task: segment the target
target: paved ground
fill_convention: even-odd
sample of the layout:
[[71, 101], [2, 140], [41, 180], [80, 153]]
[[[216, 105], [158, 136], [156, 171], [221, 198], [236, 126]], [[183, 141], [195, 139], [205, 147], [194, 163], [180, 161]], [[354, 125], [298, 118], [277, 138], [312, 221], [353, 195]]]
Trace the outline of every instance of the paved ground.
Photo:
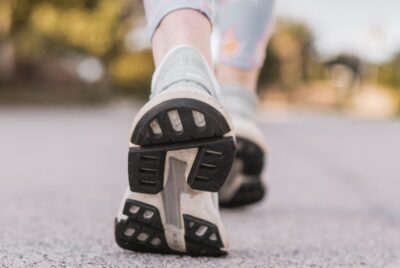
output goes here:
[[9, 267], [91, 267], [161, 267], [394, 267], [400, 267], [400, 121], [377, 122], [353, 120], [334, 115], [304, 116], [296, 114], [277, 121], [267, 117], [263, 126], [270, 143], [270, 167], [267, 174], [271, 190], [268, 202], [245, 210], [224, 211], [223, 215], [231, 240], [231, 252], [228, 257], [217, 259], [137, 254], [124, 251], [117, 247], [113, 240], [113, 219], [126, 183], [127, 130], [135, 110], [125, 105], [114, 105], [102, 108], [28, 109], [0, 108], [0, 266]]

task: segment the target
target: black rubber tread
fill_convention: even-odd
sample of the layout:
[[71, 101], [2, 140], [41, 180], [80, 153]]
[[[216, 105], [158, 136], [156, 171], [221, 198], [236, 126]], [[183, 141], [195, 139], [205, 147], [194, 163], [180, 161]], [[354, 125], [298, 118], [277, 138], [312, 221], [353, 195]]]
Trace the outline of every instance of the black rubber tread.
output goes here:
[[221, 207], [230, 208], [235, 208], [256, 203], [265, 198], [267, 194], [267, 189], [261, 181], [261, 179], [257, 179], [259, 180], [258, 182], [250, 183], [243, 184], [235, 194], [231, 200], [223, 202], [221, 200], [219, 203]]
[[[217, 226], [205, 220], [188, 215], [184, 214], [183, 216], [184, 220], [185, 230], [185, 238], [187, 251], [189, 255], [196, 256], [222, 256], [227, 254], [227, 252], [221, 249], [224, 246]], [[201, 226], [206, 226], [207, 228], [206, 232], [201, 236], [197, 235], [196, 232]], [[211, 241], [210, 237], [214, 234], [216, 239]]]
[[162, 191], [164, 183], [164, 172], [165, 158], [167, 151], [177, 150], [191, 148], [198, 148], [198, 152], [188, 178], [188, 184], [194, 189], [213, 192], [218, 191], [225, 181], [232, 166], [235, 155], [235, 141], [233, 137], [216, 137], [218, 138], [199, 139], [186, 142], [181, 142], [159, 145], [135, 147], [131, 147], [129, 151], [128, 162], [129, 183], [131, 191], [136, 192], [154, 194]]
[[266, 164], [266, 158], [265, 154], [261, 148], [250, 140], [243, 138], [237, 137], [237, 146], [236, 159], [240, 159], [243, 163], [243, 168], [242, 173], [245, 175], [250, 176], [254, 178], [254, 182], [249, 182], [243, 183], [231, 199], [227, 201], [220, 201], [219, 203], [221, 207], [232, 208], [239, 207], [252, 204], [260, 201], [266, 196], [267, 192], [265, 187], [262, 181], [261, 174], [263, 169]]
[[243, 160], [243, 174], [248, 175], [260, 175], [263, 169], [266, 160], [265, 155], [262, 149], [257, 145], [248, 139], [237, 137], [237, 149], [236, 158]]
[[159, 192], [163, 189], [164, 181], [164, 171], [166, 151], [162, 150], [159, 148], [153, 148], [153, 150], [147, 150], [139, 148], [130, 148], [128, 156], [128, 171], [129, 183], [131, 191], [145, 193], [155, 194]]
[[[170, 249], [165, 239], [164, 230], [158, 209], [154, 206], [135, 200], [127, 199], [124, 206], [123, 213], [129, 218], [119, 221], [115, 219], [115, 238], [118, 245], [122, 248], [139, 252], [186, 255], [197, 256], [220, 256], [225, 255], [228, 253], [222, 250], [223, 244], [217, 226], [207, 221], [184, 214], [185, 239], [187, 252], [180, 252]], [[204, 235], [200, 237], [196, 234], [196, 230], [202, 225], [207, 226], [207, 230]], [[146, 233], [149, 237], [145, 240], [141, 242], [138, 238], [140, 233]], [[150, 211], [154, 213], [151, 219], [147, 219], [143, 216], [146, 211]], [[134, 228], [136, 232], [129, 236], [124, 234], [128, 228]], [[135, 213], [130, 212], [131, 206], [136, 206], [140, 209]], [[159, 243], [157, 246], [150, 244], [154, 238], [159, 239]], [[214, 240], [209, 239], [214, 232], [216, 239]]]
[[[131, 137], [131, 143], [138, 145], [146, 145], [167, 143], [171, 142], [188, 141], [195, 139], [209, 138], [211, 137], [222, 136], [231, 130], [225, 118], [220, 112], [210, 105], [204, 102], [198, 100], [187, 98], [178, 98], [166, 101], [159, 104], [147, 111], [138, 122]], [[168, 116], [168, 111], [177, 110], [183, 127], [183, 131], [176, 132], [172, 126]], [[204, 116], [206, 124], [204, 127], [199, 127], [195, 125], [192, 112], [194, 111], [201, 112]], [[156, 119], [157, 119], [163, 134], [154, 134], [149, 124]]]
[[188, 183], [193, 189], [205, 191], [216, 192], [222, 187], [232, 167], [235, 156], [236, 147], [233, 138], [231, 137], [222, 139], [221, 141], [209, 143], [206, 145], [200, 147], [188, 178]]
[[[136, 251], [160, 253], [174, 253], [168, 246], [165, 238], [163, 225], [162, 224], [160, 214], [157, 208], [148, 204], [134, 200], [127, 199], [123, 211], [124, 215], [128, 216], [128, 219], [115, 222], [115, 236], [117, 244], [122, 248]], [[135, 232], [132, 236], [128, 236], [123, 233], [128, 229], [126, 228], [134, 228]], [[138, 237], [140, 233], [145, 233], [149, 236], [145, 241], [139, 241]], [[139, 207], [139, 211], [134, 214], [129, 211], [132, 205]], [[151, 219], [146, 219], [143, 214], [147, 211], [154, 213]], [[150, 244], [153, 239], [159, 239], [160, 243], [157, 245]]]

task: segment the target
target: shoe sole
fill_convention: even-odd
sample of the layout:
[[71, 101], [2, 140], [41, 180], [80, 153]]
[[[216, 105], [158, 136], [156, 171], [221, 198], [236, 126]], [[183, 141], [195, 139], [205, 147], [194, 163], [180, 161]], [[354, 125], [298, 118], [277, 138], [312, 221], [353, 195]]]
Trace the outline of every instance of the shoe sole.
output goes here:
[[221, 207], [230, 208], [241, 207], [247, 205], [253, 204], [262, 200], [267, 195], [267, 190], [262, 180], [261, 174], [266, 161], [266, 157], [263, 149], [258, 145], [250, 140], [245, 138], [237, 137], [237, 150], [235, 162], [226, 182], [220, 191], [220, 201], [219, 203]]
[[166, 93], [145, 105], [135, 119], [132, 127], [128, 160], [129, 186], [115, 222], [115, 235], [118, 245], [125, 249], [143, 252], [182, 254], [197, 256], [215, 256], [226, 255], [227, 245], [225, 233], [215, 201], [215, 194], [224, 183], [234, 161], [236, 144], [230, 125], [222, 108], [213, 98], [197, 93], [186, 91]]

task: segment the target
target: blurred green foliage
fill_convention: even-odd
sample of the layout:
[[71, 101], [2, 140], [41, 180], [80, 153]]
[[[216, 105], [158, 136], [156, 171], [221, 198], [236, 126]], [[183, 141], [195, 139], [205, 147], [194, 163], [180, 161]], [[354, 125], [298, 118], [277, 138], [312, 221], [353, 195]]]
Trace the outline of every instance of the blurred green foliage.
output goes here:
[[277, 84], [286, 89], [292, 89], [296, 87], [300, 84], [312, 79], [317, 79], [322, 77], [322, 66], [314, 47], [314, 38], [312, 33], [305, 25], [289, 20], [279, 20], [274, 33], [271, 38], [270, 43], [267, 49], [266, 57], [263, 68], [261, 69], [259, 81], [261, 86], [266, 85]]
[[[101, 0], [0, 0], [0, 86], [5, 85], [11, 88], [13, 83], [24, 83], [34, 88], [39, 88], [31, 85], [55, 85], [59, 88], [76, 84], [83, 88], [87, 82], [80, 81], [77, 74], [78, 64], [86, 57], [96, 57], [103, 64], [104, 76], [94, 84], [100, 88], [114, 88], [127, 92], [148, 92], [154, 67], [150, 49], [130, 46], [126, 44], [127, 37], [132, 35], [133, 30], [144, 23], [142, 0], [123, 0], [119, 1]], [[280, 88], [291, 90], [306, 82], [324, 78], [324, 64], [315, 51], [313, 34], [306, 25], [286, 20], [279, 20], [268, 47], [266, 60], [261, 72], [259, 80], [261, 87], [276, 85]], [[379, 82], [394, 87], [400, 87], [400, 53], [379, 68], [377, 74]]]
[[385, 85], [399, 90], [400, 88], [400, 52], [398, 52], [388, 61], [380, 66], [379, 65], [378, 72], [378, 82]]
[[113, 84], [119, 88], [127, 92], [134, 91], [140, 93], [147, 93], [151, 83], [151, 78], [154, 71], [154, 66], [151, 51], [147, 49], [136, 53], [130, 54], [122, 54], [115, 58], [110, 65], [109, 70], [111, 76], [113, 80]]
[[[15, 72], [14, 76], [18, 79], [21, 68], [26, 73], [27, 66], [32, 66], [48, 64], [48, 59], [61, 59], [79, 57], [90, 55], [95, 56], [103, 62], [106, 72], [106, 77], [103, 82], [111, 83], [114, 87], [127, 91], [145, 91], [150, 85], [151, 76], [154, 69], [150, 50], [136, 50], [128, 49], [124, 44], [124, 39], [143, 18], [142, 6], [141, 1], [81, 0], [64, 1], [60, 0], [0, 0], [0, 4], [4, 19], [0, 20], [1, 38], [12, 44], [14, 54]], [[313, 36], [306, 26], [291, 22], [280, 22], [268, 48], [266, 61], [260, 75], [260, 85], [280, 84], [287, 88], [292, 88], [309, 78], [313, 70], [310, 64], [314, 62]], [[41, 69], [33, 67], [36, 71]]]
[[[128, 51], [124, 45], [124, 37], [136, 24], [143, 16], [141, 1], [83, 0], [0, 0], [0, 56], [8, 60], [0, 69], [0, 82], [16, 83], [36, 75], [42, 70], [46, 70], [48, 75], [39, 75], [42, 84], [55, 77], [46, 65], [54, 65], [54, 61], [59, 62], [61, 66], [63, 61], [76, 68], [82, 58], [89, 56], [94, 56], [100, 59], [106, 71], [106, 77], [99, 82], [110, 83], [121, 89], [143, 90], [149, 87], [152, 72], [154, 68], [149, 51]], [[63, 66], [56, 71], [70, 68]], [[61, 83], [59, 87], [64, 87]]]
[[[118, 34], [119, 21], [122, 10], [122, 1], [78, 0], [12, 0], [11, 27], [10, 31], [11, 37], [16, 40], [17, 49], [21, 43], [25, 43], [32, 38], [37, 39], [42, 39], [39, 45], [30, 47], [28, 52], [33, 53], [43, 52], [43, 49], [54, 48], [58, 45], [62, 47], [70, 47], [82, 50], [85, 52], [99, 56], [103, 56], [112, 49], [113, 44], [117, 44], [120, 38]], [[26, 42], [17, 41], [21, 39]]]

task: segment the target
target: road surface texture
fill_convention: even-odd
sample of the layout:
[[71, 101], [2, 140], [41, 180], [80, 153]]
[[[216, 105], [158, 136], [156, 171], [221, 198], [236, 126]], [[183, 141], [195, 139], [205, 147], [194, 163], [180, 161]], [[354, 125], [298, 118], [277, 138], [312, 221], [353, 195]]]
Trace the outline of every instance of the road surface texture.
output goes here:
[[260, 114], [271, 151], [267, 177], [271, 192], [267, 201], [247, 209], [223, 211], [222, 215], [230, 236], [231, 250], [227, 258], [197, 258], [134, 253], [122, 250], [115, 244], [113, 236], [113, 220], [123, 192], [127, 184], [127, 139], [129, 125], [137, 109], [124, 104], [114, 104], [103, 107], [87, 108], [0, 108], [0, 267], [242, 267], [400, 267], [400, 121], [364, 121], [331, 114], [305, 115], [294, 113], [278, 118]]

